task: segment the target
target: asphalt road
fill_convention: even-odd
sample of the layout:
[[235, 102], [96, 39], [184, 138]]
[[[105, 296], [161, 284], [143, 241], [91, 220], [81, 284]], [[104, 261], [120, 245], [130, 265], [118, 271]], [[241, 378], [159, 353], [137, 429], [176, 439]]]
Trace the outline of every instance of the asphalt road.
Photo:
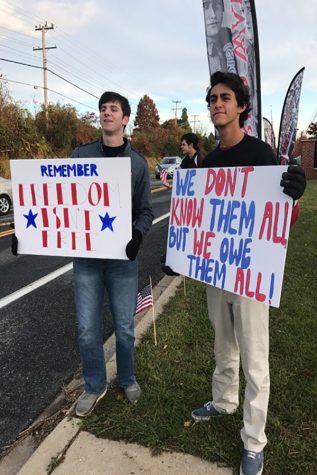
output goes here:
[[[80, 364], [76, 333], [72, 284], [72, 270], [16, 300], [0, 309], [0, 436], [0, 448], [13, 441], [20, 432], [31, 424], [34, 420], [52, 401], [61, 390], [62, 386], [70, 380]], [[11, 236], [0, 238], [0, 301], [7, 296], [71, 262], [71, 259], [55, 257], [22, 255], [15, 257], [10, 252]], [[142, 246], [139, 256], [139, 288], [148, 283], [150, 274], [154, 286], [162, 277], [159, 258], [165, 250], [168, 220], [164, 219], [153, 226]], [[169, 211], [170, 199], [170, 192], [166, 190], [152, 193], [155, 219]], [[112, 324], [107, 301], [105, 296], [105, 340], [112, 332]], [[10, 216], [0, 220], [0, 224], [10, 220]], [[0, 231], [6, 228], [1, 226]]]

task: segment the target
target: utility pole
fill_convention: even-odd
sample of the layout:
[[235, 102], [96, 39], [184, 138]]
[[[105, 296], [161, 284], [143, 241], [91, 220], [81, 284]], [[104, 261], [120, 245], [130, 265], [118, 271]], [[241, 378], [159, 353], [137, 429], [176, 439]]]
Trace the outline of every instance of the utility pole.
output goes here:
[[177, 116], [178, 108], [178, 104], [182, 102], [183, 101], [177, 100], [171, 102], [175, 103], [175, 108], [173, 108], [171, 109], [175, 111], [175, 127], [177, 124]]
[[194, 117], [193, 121], [191, 121], [189, 122], [194, 124], [193, 129], [194, 127], [194, 134], [196, 131], [196, 121], [197, 123], [201, 121], [196, 119], [196, 117], [200, 117], [199, 116], [198, 114], [192, 114], [191, 113], [192, 117]]
[[42, 33], [42, 47], [40, 48], [33, 48], [33, 51], [42, 51], [43, 65], [43, 69], [44, 91], [44, 108], [45, 114], [46, 128], [48, 128], [48, 105], [47, 82], [47, 69], [46, 50], [53, 49], [57, 48], [55, 47], [57, 46], [47, 47], [46, 48], [45, 41], [45, 35], [47, 30], [51, 30], [54, 29], [54, 25], [51, 22], [51, 26], [47, 26], [47, 20], [44, 25], [39, 24], [39, 26], [35, 26], [35, 30], [37, 31], [41, 31]]

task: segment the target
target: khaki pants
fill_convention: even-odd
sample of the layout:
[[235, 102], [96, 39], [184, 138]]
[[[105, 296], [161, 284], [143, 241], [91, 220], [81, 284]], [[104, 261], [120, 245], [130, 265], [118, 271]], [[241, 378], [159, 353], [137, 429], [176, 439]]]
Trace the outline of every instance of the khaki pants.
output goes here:
[[266, 444], [267, 440], [265, 433], [270, 384], [268, 356], [269, 352], [269, 306], [211, 286], [207, 285], [207, 297], [209, 317], [215, 331], [215, 342], [214, 349], [216, 365], [212, 380], [212, 391], [214, 406], [222, 412], [231, 413], [238, 407], [239, 377], [239, 361], [241, 355], [241, 362], [246, 381], [246, 385], [243, 415], [244, 425], [241, 431], [241, 436], [245, 449], [260, 452]]

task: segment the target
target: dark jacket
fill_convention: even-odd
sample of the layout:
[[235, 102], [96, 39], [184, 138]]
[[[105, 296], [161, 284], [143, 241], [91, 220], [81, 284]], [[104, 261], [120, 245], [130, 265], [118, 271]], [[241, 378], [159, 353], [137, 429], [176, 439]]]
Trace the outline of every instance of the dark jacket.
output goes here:
[[[197, 168], [201, 168], [202, 166], [203, 158], [198, 151], [191, 159], [187, 154], [185, 157], [184, 157], [181, 163], [180, 168], [184, 169]], [[197, 156], [197, 164], [196, 166], [195, 160]]]

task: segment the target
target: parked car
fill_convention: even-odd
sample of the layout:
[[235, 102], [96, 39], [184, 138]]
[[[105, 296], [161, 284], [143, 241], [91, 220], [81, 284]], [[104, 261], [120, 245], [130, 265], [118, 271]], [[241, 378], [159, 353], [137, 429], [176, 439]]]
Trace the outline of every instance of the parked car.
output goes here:
[[0, 177], [0, 215], [5, 215], [9, 213], [13, 199], [12, 201], [12, 191], [11, 180], [8, 180], [4, 178]]
[[168, 156], [162, 158], [158, 165], [156, 165], [155, 170], [155, 176], [157, 179], [160, 178], [160, 173], [162, 170], [166, 170], [169, 178], [173, 178], [174, 170], [180, 167], [181, 161], [182, 163], [182, 158], [178, 156]]

